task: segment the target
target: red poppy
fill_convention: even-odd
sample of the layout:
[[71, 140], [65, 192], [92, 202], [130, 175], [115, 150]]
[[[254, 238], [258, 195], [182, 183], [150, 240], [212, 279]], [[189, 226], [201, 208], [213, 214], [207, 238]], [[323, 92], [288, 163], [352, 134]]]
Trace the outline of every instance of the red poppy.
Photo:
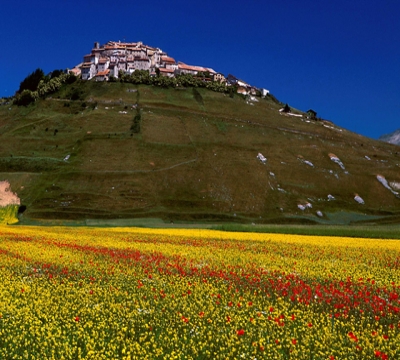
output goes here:
[[297, 344], [297, 340], [296, 339], [292, 339], [292, 341], [291, 341], [293, 345], [296, 345]]
[[358, 342], [358, 338], [354, 334], [353, 332], [349, 332], [348, 335], [353, 341]]
[[237, 335], [239, 336], [243, 336], [245, 333], [244, 329], [239, 329], [241, 330], [237, 330]]
[[76, 322], [79, 322], [80, 321], [80, 317], [78, 316], [76, 316], [75, 319]]

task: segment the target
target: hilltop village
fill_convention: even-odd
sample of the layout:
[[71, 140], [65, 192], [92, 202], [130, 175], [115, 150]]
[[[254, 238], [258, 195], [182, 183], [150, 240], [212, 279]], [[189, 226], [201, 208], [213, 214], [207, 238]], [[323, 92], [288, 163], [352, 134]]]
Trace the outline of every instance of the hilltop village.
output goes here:
[[151, 76], [159, 76], [174, 77], [181, 74], [190, 74], [195, 76], [202, 75], [204, 80], [218, 82], [231, 86], [237, 86], [237, 92], [246, 95], [255, 95], [259, 92], [261, 96], [266, 96], [269, 92], [268, 90], [256, 88], [232, 75], [225, 76], [221, 73], [216, 71], [211, 68], [186, 64], [176, 60], [160, 49], [146, 45], [141, 42], [131, 43], [110, 41], [103, 45], [96, 41], [91, 52], [83, 57], [83, 62], [69, 71], [85, 80], [107, 81], [111, 78], [117, 78], [122, 74], [131, 74], [138, 70], [148, 71]]

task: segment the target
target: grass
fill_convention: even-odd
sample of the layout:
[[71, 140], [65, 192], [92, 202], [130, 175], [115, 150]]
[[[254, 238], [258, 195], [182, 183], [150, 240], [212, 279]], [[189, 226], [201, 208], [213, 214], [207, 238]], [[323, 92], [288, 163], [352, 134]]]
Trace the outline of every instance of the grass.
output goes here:
[[[203, 89], [167, 89], [118, 83], [80, 82], [64, 87], [57, 93], [28, 107], [0, 106], [0, 180], [10, 180], [27, 209], [24, 219], [38, 220], [46, 218], [82, 221], [89, 219], [128, 219], [157, 217], [168, 223], [172, 221], [267, 223], [271, 222], [296, 223], [336, 223], [357, 222], [396, 223], [399, 219], [399, 200], [376, 180], [376, 174], [382, 174], [390, 181], [399, 181], [398, 170], [399, 157], [396, 146], [365, 138], [342, 129], [325, 127], [322, 121], [308, 122], [278, 113], [280, 105], [268, 98], [248, 106], [242, 97], [216, 93]], [[134, 134], [131, 129], [137, 110], [136, 103], [141, 110], [140, 133]], [[328, 153], [335, 153], [345, 164], [347, 173], [329, 159]], [[314, 208], [301, 212], [296, 205], [311, 201]], [[268, 160], [264, 166], [255, 158], [260, 151]], [[359, 205], [353, 199], [356, 192], [365, 200], [365, 205]], [[341, 212], [352, 215], [346, 220], [341, 217]], [[322, 220], [315, 214], [318, 210], [324, 213]], [[312, 161], [314, 168], [304, 164], [305, 160]], [[335, 196], [335, 201], [327, 201], [328, 194]], [[71, 96], [78, 93], [79, 100], [70, 100]]]
[[400, 225], [386, 226], [371, 226], [361, 225], [355, 226], [333, 225], [315, 225], [311, 226], [287, 225], [255, 225], [233, 224], [224, 224], [220, 225], [212, 226], [211, 229], [216, 230], [238, 232], [270, 233], [321, 236], [353, 237], [358, 238], [391, 239], [400, 239]]

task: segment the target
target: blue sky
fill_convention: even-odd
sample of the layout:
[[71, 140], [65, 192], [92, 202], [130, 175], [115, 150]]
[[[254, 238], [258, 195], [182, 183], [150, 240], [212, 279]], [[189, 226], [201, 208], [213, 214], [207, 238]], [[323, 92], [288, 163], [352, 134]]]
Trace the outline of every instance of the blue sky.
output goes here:
[[300, 110], [314, 109], [318, 115], [354, 132], [373, 138], [400, 128], [400, 0], [367, 1], [355, 0], [316, 1], [312, 0], [238, 0], [168, 1], [153, 0], [147, 4], [135, 1], [75, 0], [18, 0], [1, 3], [0, 37], [2, 46], [0, 60], [0, 96], [12, 96], [25, 77], [40, 66], [46, 73], [55, 69], [72, 67], [82, 61], [83, 55], [89, 53], [95, 41], [141, 41], [151, 46], [159, 47], [176, 59], [190, 64], [211, 67], [226, 75], [230, 73], [256, 86], [266, 88], [280, 100]]

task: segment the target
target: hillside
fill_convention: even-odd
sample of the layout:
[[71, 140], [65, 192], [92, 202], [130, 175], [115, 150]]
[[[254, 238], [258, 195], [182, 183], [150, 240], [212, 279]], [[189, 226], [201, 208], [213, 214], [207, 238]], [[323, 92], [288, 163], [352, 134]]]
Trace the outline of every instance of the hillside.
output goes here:
[[[64, 86], [50, 98], [39, 100], [28, 106], [0, 105], [0, 181], [7, 180], [26, 208], [21, 220], [26, 223], [48, 219], [70, 220], [101, 219], [159, 218], [165, 221], [230, 221], [263, 223], [274, 222], [327, 222], [366, 221], [395, 222], [400, 217], [398, 191], [400, 184], [399, 166], [400, 162], [399, 147], [373, 140], [340, 128], [327, 121], [314, 121], [279, 113], [282, 106], [271, 97], [247, 99], [237, 94], [232, 96], [203, 89], [184, 88], [166, 89], [159, 87], [121, 83], [80, 81]], [[260, 153], [267, 159], [264, 163], [256, 157]]]

